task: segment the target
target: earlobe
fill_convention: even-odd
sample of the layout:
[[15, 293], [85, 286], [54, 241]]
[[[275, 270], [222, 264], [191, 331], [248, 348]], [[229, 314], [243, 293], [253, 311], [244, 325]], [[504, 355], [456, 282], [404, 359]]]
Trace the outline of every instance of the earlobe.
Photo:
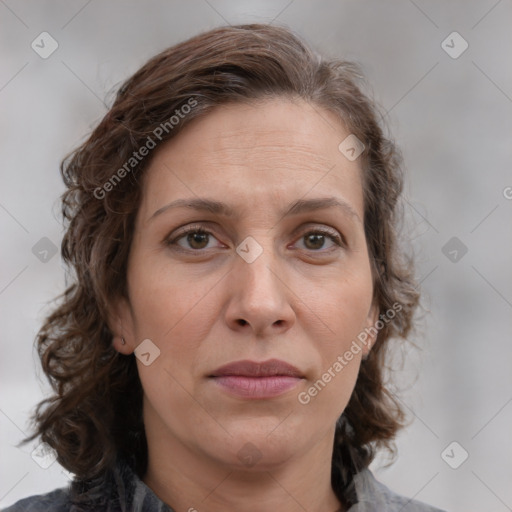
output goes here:
[[115, 349], [119, 352], [126, 355], [131, 354], [134, 350], [130, 341], [133, 338], [131, 330], [132, 322], [130, 312], [130, 308], [125, 298], [120, 298], [112, 307], [112, 309], [109, 315], [109, 327], [113, 335], [112, 344]]
[[132, 349], [131, 344], [128, 343], [123, 335], [114, 335], [112, 342], [114, 348], [119, 352], [125, 355], [130, 355], [133, 351], [133, 347]]

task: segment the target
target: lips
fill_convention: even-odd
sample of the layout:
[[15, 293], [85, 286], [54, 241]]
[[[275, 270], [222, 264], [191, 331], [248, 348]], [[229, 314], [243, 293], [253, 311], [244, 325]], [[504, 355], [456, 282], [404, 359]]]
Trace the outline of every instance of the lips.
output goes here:
[[276, 359], [272, 359], [262, 362], [255, 362], [246, 360], [230, 363], [219, 368], [212, 373], [209, 377], [232, 376], [240, 376], [257, 378], [258, 377], [284, 376], [302, 378], [304, 377], [297, 368], [281, 360]]
[[232, 396], [245, 399], [267, 399], [279, 396], [297, 386], [305, 376], [297, 368], [281, 360], [273, 359], [264, 362], [242, 361], [226, 364], [215, 371], [208, 377], [225, 392]]

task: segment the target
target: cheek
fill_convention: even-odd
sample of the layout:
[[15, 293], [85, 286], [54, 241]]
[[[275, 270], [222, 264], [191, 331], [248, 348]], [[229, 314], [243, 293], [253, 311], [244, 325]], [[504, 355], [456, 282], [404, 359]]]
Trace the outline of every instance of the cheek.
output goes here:
[[319, 307], [317, 311], [323, 322], [327, 326], [322, 337], [312, 337], [320, 363], [316, 374], [297, 398], [300, 406], [318, 422], [328, 424], [339, 417], [348, 403], [358, 376], [362, 355], [362, 349], [357, 337], [363, 330], [366, 324], [372, 299], [372, 283], [365, 275], [359, 279], [348, 279], [324, 289], [324, 294], [316, 299]]
[[[148, 337], [155, 338], [164, 350], [172, 339], [172, 344], [181, 343], [183, 338], [179, 333], [186, 332], [186, 338], [192, 340], [198, 336], [208, 321], [208, 314], [213, 314], [212, 304], [208, 299], [208, 291], [215, 283], [209, 283], [207, 278], [199, 276], [194, 277], [180, 270], [179, 266], [168, 264], [163, 256], [144, 258], [144, 264], [130, 269], [129, 291], [132, 301], [135, 324], [136, 338], [140, 340]], [[199, 321], [198, 317], [204, 320]]]
[[368, 270], [364, 268], [357, 272], [344, 274], [341, 278], [329, 280], [315, 290], [311, 290], [303, 296], [308, 297], [307, 303], [323, 322], [325, 327], [327, 346], [334, 348], [341, 349], [346, 342], [363, 330], [366, 325], [373, 298], [373, 288], [371, 276]]
[[147, 264], [137, 269], [132, 269], [130, 288], [134, 317], [134, 335], [137, 343], [149, 338], [158, 348], [160, 355], [151, 366], [145, 366], [138, 361], [139, 374], [146, 396], [156, 410], [161, 401], [174, 410], [181, 410], [191, 406], [190, 396], [199, 377], [198, 359], [205, 349], [204, 345], [214, 324], [218, 320], [220, 303], [215, 285], [216, 281], [204, 276], [194, 277], [170, 265], [163, 265], [157, 261], [151, 262], [147, 259]]

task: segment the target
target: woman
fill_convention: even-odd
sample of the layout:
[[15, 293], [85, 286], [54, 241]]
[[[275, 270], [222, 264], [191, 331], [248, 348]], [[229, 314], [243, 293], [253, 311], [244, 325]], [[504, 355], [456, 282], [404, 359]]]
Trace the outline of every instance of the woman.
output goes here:
[[62, 174], [68, 189], [63, 198], [63, 214], [68, 223], [61, 254], [75, 272], [58, 308], [50, 315], [38, 336], [39, 356], [56, 393], [37, 408], [35, 436], [55, 450], [60, 464], [76, 476], [69, 488], [19, 501], [7, 511], [276, 511], [432, 511], [436, 509], [397, 495], [376, 481], [368, 467], [378, 449], [389, 448], [404, 418], [398, 402], [383, 384], [383, 367], [390, 337], [407, 338], [419, 297], [410, 267], [400, 255], [395, 236], [396, 208], [402, 186], [400, 159], [392, 143], [384, 137], [374, 104], [360, 91], [358, 69], [346, 62], [323, 61], [285, 28], [263, 25], [221, 28], [200, 35], [156, 55], [119, 89], [115, 103], [87, 141], [62, 163]]

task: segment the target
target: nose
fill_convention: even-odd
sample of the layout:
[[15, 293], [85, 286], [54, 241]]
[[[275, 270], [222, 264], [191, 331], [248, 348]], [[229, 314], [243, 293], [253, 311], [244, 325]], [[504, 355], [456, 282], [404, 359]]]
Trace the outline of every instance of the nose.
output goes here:
[[290, 302], [295, 296], [291, 287], [281, 269], [278, 268], [276, 260], [265, 250], [255, 261], [249, 263], [240, 257], [236, 261], [228, 279], [229, 293], [229, 302], [226, 312], [226, 322], [231, 329], [241, 332], [246, 332], [259, 337], [266, 337], [286, 332], [295, 323], [295, 313]]

